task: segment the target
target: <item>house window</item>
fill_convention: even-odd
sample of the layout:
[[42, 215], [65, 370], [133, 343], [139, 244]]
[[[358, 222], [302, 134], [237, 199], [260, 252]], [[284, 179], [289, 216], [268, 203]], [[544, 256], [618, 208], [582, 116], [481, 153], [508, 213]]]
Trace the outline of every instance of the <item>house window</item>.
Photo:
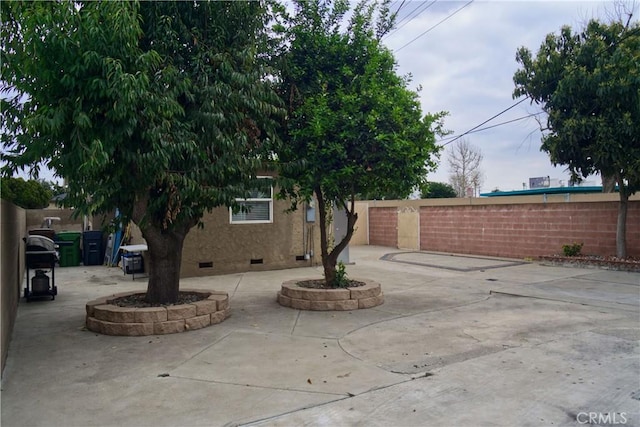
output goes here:
[[[250, 191], [248, 199], [235, 199], [242, 210], [235, 212], [230, 208], [230, 223], [235, 224], [260, 223], [273, 223], [273, 187], [264, 185]], [[269, 180], [272, 178], [266, 177], [259, 177], [260, 180]]]

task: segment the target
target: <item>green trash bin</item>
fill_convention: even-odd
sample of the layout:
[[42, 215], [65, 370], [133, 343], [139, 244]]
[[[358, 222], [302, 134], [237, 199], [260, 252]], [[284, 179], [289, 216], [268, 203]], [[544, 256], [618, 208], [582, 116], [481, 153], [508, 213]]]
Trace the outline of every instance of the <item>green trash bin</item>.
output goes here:
[[79, 232], [64, 231], [56, 233], [57, 240], [59, 242], [59, 263], [60, 267], [79, 266], [81, 261], [80, 250], [80, 243], [81, 233]]

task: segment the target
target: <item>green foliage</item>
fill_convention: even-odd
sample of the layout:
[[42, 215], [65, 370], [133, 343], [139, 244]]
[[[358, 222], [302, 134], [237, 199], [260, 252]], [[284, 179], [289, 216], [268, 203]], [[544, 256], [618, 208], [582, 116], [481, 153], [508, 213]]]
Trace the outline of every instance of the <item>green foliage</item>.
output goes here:
[[523, 67], [514, 74], [515, 89], [514, 96], [528, 96], [548, 113], [547, 128], [542, 143], [542, 150], [549, 153], [553, 165], [566, 165], [575, 181], [599, 171], [605, 176], [615, 176], [622, 195], [631, 195], [640, 189], [640, 24], [636, 22], [628, 26], [619, 21], [606, 24], [591, 20], [582, 32], [575, 32], [568, 26], [563, 27], [559, 35], [548, 34], [535, 57], [527, 48], [521, 47], [517, 53], [517, 60]]
[[571, 244], [566, 244], [562, 246], [563, 252], [564, 255], [568, 257], [576, 256], [580, 256], [581, 255], [581, 251], [584, 244], [582, 243], [577, 243], [575, 242]]
[[333, 285], [334, 288], [345, 288], [349, 286], [350, 281], [347, 276], [345, 265], [341, 260], [337, 265], [336, 273]]
[[429, 182], [421, 187], [421, 193], [420, 197], [424, 199], [431, 198], [453, 198], [457, 197], [455, 189], [450, 185], [446, 183], [436, 182]]
[[515, 97], [526, 95], [542, 107], [548, 116], [541, 149], [548, 153], [553, 165], [566, 165], [574, 182], [597, 172], [604, 177], [613, 177], [618, 185], [620, 201], [616, 239], [616, 256], [626, 258], [626, 222], [628, 197], [640, 189], [640, 23], [613, 22], [607, 25], [592, 19], [581, 32], [573, 32], [569, 26], [563, 27], [559, 35], [548, 34], [535, 57], [524, 46], [517, 51], [516, 59], [523, 66], [514, 75]]
[[[2, 117], [6, 130], [2, 136], [8, 172], [23, 168], [35, 168], [42, 161], [68, 182], [66, 204], [74, 206], [78, 214], [108, 212], [118, 206], [125, 220], [131, 218], [139, 225], [149, 246], [149, 255], [167, 257], [151, 263], [149, 288], [172, 288], [177, 298], [180, 254], [185, 234], [213, 207], [235, 204], [235, 198], [245, 196], [271, 149], [277, 117], [284, 112], [260, 62], [267, 44], [265, 26], [270, 17], [261, 2], [6, 2], [1, 9], [2, 57]], [[168, 263], [176, 265], [169, 274], [157, 275], [152, 269]]]
[[[4, 104], [3, 116], [10, 125], [2, 143], [11, 151], [4, 157], [12, 169], [34, 166], [41, 159], [69, 182], [67, 202], [84, 211], [107, 212], [118, 206], [125, 216], [132, 216], [135, 203], [143, 203], [144, 219], [161, 228], [197, 221], [205, 211], [219, 205], [232, 204], [237, 196], [244, 194], [244, 183], [254, 177], [274, 126], [273, 116], [279, 113], [277, 96], [263, 79], [264, 74], [256, 62], [257, 44], [266, 16], [259, 2], [87, 2], [80, 4], [64, 1], [52, 3], [11, 3], [2, 8], [3, 91], [9, 98]], [[87, 193], [93, 196], [87, 204]]]
[[388, 1], [378, 5], [368, 1], [361, 1], [350, 11], [348, 1], [327, 2], [318, 0], [295, 2], [295, 14], [288, 20], [286, 29], [290, 42], [281, 58], [279, 90], [288, 107], [288, 115], [283, 127], [282, 143], [277, 152], [281, 165], [282, 195], [292, 197], [294, 203], [314, 197], [318, 199], [319, 213], [322, 220], [325, 203], [333, 204], [347, 212], [348, 228], [346, 237], [329, 253], [323, 243], [323, 263], [326, 270], [334, 268], [337, 256], [350, 240], [356, 219], [353, 202], [356, 196], [407, 195], [423, 180], [426, 168], [435, 167], [432, 157], [438, 150], [435, 143], [435, 132], [440, 129], [443, 113], [422, 116], [417, 93], [408, 89], [409, 79], [397, 75], [392, 52], [381, 44], [380, 37], [393, 26], [393, 17], [389, 12]]
[[25, 209], [41, 209], [48, 206], [53, 194], [49, 189], [40, 182], [35, 180], [25, 180], [21, 178], [2, 177], [1, 188], [1, 198], [11, 202], [16, 205]]

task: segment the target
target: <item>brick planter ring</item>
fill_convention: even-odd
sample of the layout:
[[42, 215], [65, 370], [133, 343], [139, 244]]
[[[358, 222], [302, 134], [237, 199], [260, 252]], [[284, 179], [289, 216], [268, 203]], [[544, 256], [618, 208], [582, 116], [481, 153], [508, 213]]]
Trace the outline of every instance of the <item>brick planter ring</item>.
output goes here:
[[140, 292], [128, 292], [120, 293], [90, 301], [86, 305], [86, 326], [88, 330], [107, 335], [132, 336], [159, 335], [182, 332], [201, 328], [220, 323], [230, 316], [228, 293], [224, 292], [207, 291], [192, 289], [183, 289], [180, 291], [201, 294], [205, 299], [191, 303], [167, 306], [139, 308], [131, 307], [121, 307], [111, 304], [114, 299], [142, 293]]
[[303, 310], [326, 311], [346, 311], [370, 308], [383, 304], [384, 298], [380, 284], [371, 280], [356, 279], [366, 283], [364, 286], [335, 289], [320, 289], [300, 287], [297, 283], [299, 282], [312, 279], [299, 279], [287, 281], [283, 283], [281, 289], [277, 295], [277, 300], [279, 304], [291, 308]]

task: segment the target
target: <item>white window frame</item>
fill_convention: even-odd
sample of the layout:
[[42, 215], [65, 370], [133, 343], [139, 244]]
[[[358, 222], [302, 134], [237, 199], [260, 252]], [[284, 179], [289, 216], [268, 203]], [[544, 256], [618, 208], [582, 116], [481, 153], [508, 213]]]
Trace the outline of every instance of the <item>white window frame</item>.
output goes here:
[[[269, 197], [261, 198], [250, 198], [246, 199], [242, 198], [236, 198], [236, 201], [240, 204], [247, 202], [269, 202], [269, 220], [248, 220], [234, 219], [234, 213], [232, 208], [229, 208], [229, 212], [230, 224], [264, 224], [273, 223], [273, 184], [269, 188]], [[268, 176], [257, 176], [258, 179], [268, 179], [272, 180], [272, 177]], [[241, 210], [239, 213], [243, 213]]]

